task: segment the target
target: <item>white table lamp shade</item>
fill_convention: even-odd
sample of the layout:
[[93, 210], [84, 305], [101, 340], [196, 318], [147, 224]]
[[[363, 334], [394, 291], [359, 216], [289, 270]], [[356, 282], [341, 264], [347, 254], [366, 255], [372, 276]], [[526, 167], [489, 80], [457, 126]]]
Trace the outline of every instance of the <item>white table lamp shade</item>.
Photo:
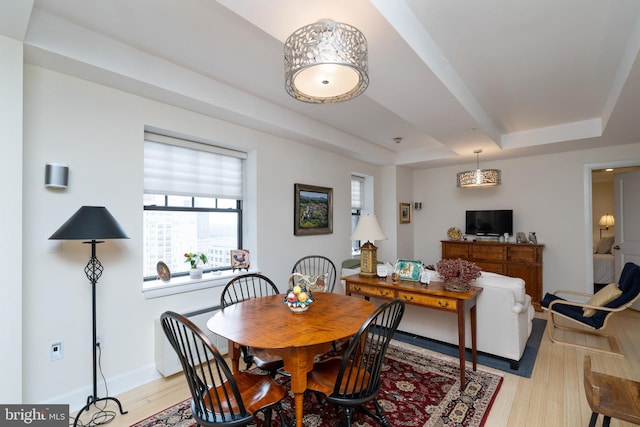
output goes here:
[[351, 240], [369, 241], [382, 240], [386, 240], [387, 236], [383, 232], [380, 227], [375, 215], [362, 215], [359, 219], [358, 223], [354, 232], [351, 237]]

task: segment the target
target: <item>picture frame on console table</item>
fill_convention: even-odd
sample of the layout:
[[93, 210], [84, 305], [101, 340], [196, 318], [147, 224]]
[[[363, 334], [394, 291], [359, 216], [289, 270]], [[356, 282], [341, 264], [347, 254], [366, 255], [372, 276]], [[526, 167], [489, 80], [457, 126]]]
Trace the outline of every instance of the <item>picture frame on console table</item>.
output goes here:
[[331, 234], [333, 226], [332, 216], [333, 216], [332, 188], [295, 183], [294, 186], [294, 235], [298, 236], [305, 235], [312, 235]]
[[422, 273], [424, 269], [422, 261], [416, 260], [402, 259], [398, 259], [394, 268], [394, 272], [398, 274], [400, 280], [415, 281], [419, 281]]

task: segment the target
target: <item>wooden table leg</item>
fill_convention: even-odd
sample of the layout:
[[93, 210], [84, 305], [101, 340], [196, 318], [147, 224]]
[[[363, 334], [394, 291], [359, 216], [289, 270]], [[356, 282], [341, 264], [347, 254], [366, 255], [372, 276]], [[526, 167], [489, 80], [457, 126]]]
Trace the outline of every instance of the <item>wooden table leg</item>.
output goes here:
[[472, 359], [473, 371], [476, 371], [477, 365], [477, 343], [476, 338], [477, 329], [476, 316], [476, 305], [474, 304], [470, 310], [470, 325], [471, 329], [472, 351]]
[[307, 374], [313, 367], [313, 363], [315, 355], [324, 353], [331, 348], [331, 343], [324, 343], [305, 347], [278, 349], [270, 349], [270, 353], [280, 355], [283, 359], [284, 369], [291, 374], [290, 386], [294, 396], [295, 420], [295, 426], [303, 427], [303, 405], [304, 395], [307, 388]]
[[457, 307], [458, 321], [459, 354], [460, 368], [460, 390], [464, 390], [466, 383], [466, 377], [465, 366], [466, 362], [465, 351], [465, 326], [464, 309], [464, 305], [459, 302]]
[[284, 358], [284, 369], [291, 374], [290, 382], [291, 390], [294, 395], [295, 423], [296, 426], [303, 426], [302, 420], [303, 418], [303, 401], [307, 383], [307, 363], [301, 357], [300, 351], [292, 351], [289, 356]]
[[239, 345], [232, 341], [233, 340], [228, 340], [228, 355], [231, 360], [232, 364], [232, 370], [235, 376], [238, 374], [240, 370], [239, 367], [240, 349]]

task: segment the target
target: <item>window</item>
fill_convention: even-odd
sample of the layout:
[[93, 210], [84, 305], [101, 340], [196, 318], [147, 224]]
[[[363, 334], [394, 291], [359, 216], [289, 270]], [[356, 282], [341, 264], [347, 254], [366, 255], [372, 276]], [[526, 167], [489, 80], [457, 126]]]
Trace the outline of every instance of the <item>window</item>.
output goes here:
[[247, 154], [205, 144], [149, 133], [145, 133], [144, 151], [143, 244], [143, 274], [145, 280], [155, 280], [157, 276], [156, 264], [162, 260], [170, 269], [173, 277], [186, 276], [190, 267], [183, 256], [187, 252], [205, 253], [209, 262], [203, 266], [204, 271], [231, 270], [229, 255], [231, 249], [242, 249], [242, 228], [243, 164]]
[[[351, 211], [352, 219], [351, 223], [352, 229], [352, 233], [354, 232], [364, 205], [364, 178], [359, 176], [352, 175], [351, 180]], [[352, 246], [351, 251], [353, 255], [360, 253], [360, 241], [352, 241]]]

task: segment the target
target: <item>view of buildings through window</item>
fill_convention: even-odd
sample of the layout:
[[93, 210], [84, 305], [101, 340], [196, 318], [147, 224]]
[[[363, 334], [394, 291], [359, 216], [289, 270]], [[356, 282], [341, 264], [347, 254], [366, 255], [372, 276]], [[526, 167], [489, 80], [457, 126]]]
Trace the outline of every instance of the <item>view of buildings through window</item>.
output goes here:
[[184, 254], [188, 252], [203, 253], [208, 257], [207, 265], [197, 265], [206, 271], [230, 269], [230, 250], [241, 248], [241, 241], [239, 231], [239, 224], [241, 216], [241, 202], [236, 200], [195, 197], [178, 197], [150, 194], [144, 194], [144, 220], [143, 241], [144, 277], [148, 280], [157, 278], [157, 264], [160, 260], [168, 266], [173, 276], [187, 275], [191, 265], [185, 261]]

